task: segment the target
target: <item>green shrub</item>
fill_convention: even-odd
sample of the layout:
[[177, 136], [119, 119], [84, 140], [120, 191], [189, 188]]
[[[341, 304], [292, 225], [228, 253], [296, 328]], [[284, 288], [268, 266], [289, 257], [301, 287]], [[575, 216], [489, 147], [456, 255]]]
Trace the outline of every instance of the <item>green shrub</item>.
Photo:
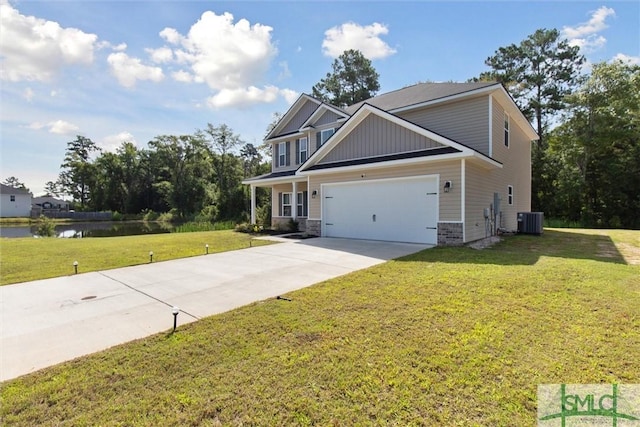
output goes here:
[[271, 225], [271, 204], [265, 204], [260, 206], [256, 210], [256, 224], [268, 229]]
[[52, 219], [47, 217], [43, 215], [40, 215], [36, 227], [36, 235], [43, 237], [50, 237], [55, 236], [55, 223]]
[[159, 214], [149, 209], [147, 209], [141, 212], [142, 216], [143, 221], [154, 221], [158, 219], [159, 215]]
[[172, 222], [175, 218], [173, 211], [169, 211], [171, 212], [166, 212], [162, 213], [158, 216], [157, 221], [162, 222]]
[[112, 221], [122, 221], [124, 220], [124, 216], [117, 211], [113, 211], [115, 212], [112, 212]]
[[236, 225], [234, 229], [238, 232], [247, 233], [259, 233], [263, 231], [264, 229], [265, 228], [260, 225], [256, 224], [250, 224], [246, 222], [245, 223], [241, 223]]
[[292, 219], [290, 219], [287, 224], [287, 227], [289, 231], [294, 232], [298, 232], [299, 230], [299, 222]]

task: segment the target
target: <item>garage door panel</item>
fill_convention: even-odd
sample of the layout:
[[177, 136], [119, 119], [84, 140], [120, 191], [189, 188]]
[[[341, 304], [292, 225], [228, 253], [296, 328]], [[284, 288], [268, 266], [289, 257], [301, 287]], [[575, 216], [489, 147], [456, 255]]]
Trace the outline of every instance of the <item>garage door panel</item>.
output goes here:
[[330, 237], [339, 237], [435, 244], [437, 239], [435, 227], [437, 223], [437, 179], [433, 177], [421, 177], [402, 180], [372, 181], [339, 184], [328, 184], [323, 187], [323, 235]]

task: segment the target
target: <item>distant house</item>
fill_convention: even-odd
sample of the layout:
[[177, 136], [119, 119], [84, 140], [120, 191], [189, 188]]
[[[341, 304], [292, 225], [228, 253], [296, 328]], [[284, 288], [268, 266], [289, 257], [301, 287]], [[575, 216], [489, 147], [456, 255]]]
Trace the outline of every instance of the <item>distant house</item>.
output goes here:
[[29, 217], [31, 212], [32, 195], [28, 190], [14, 188], [0, 183], [0, 217], [4, 218], [9, 217]]
[[34, 197], [32, 203], [34, 208], [40, 208], [43, 212], [52, 211], [57, 212], [64, 211], [68, 211], [70, 206], [68, 201], [63, 200], [55, 198], [52, 196], [42, 196], [40, 197]]
[[272, 191], [272, 221], [274, 226], [282, 226], [294, 219], [306, 233], [323, 236], [424, 243], [438, 245], [457, 245], [483, 238], [501, 230], [517, 230], [517, 213], [531, 210], [531, 142], [539, 137], [501, 84], [488, 82], [474, 83], [431, 83], [419, 84], [381, 95], [343, 109], [302, 94], [266, 137], [265, 142], [273, 147], [272, 173], [247, 179], [243, 182], [251, 187], [251, 221], [256, 221], [256, 187], [266, 187]]

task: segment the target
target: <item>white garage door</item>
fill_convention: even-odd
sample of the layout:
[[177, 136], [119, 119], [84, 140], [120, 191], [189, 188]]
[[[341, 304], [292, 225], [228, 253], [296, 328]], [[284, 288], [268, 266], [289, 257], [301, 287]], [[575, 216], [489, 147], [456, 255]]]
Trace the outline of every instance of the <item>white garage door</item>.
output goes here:
[[377, 180], [322, 185], [322, 211], [322, 236], [433, 244], [437, 243], [438, 184], [435, 176], [401, 179]]

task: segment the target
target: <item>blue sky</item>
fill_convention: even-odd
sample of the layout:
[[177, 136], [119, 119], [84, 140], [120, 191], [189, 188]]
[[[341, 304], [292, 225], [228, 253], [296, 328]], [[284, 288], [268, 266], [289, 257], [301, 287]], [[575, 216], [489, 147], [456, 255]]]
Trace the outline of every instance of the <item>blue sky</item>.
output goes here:
[[590, 63], [620, 59], [640, 64], [640, 1], [604, 2], [557, 1], [433, 2], [368, 2], [200, 1], [0, 1], [0, 181], [15, 175], [37, 195], [42, 193], [45, 181], [56, 180], [66, 147], [79, 134], [90, 138], [106, 150], [114, 150], [123, 141], [130, 141], [142, 148], [156, 136], [166, 134], [190, 134], [211, 124], [227, 124], [246, 142], [259, 145], [274, 112], [284, 112], [300, 93], [310, 93], [311, 89], [330, 69], [332, 61], [343, 51], [352, 48], [361, 50], [369, 58], [380, 75], [381, 93], [423, 81], [464, 81], [488, 69], [483, 61], [500, 47], [519, 42], [540, 28], [557, 28], [571, 43], [579, 45]]

